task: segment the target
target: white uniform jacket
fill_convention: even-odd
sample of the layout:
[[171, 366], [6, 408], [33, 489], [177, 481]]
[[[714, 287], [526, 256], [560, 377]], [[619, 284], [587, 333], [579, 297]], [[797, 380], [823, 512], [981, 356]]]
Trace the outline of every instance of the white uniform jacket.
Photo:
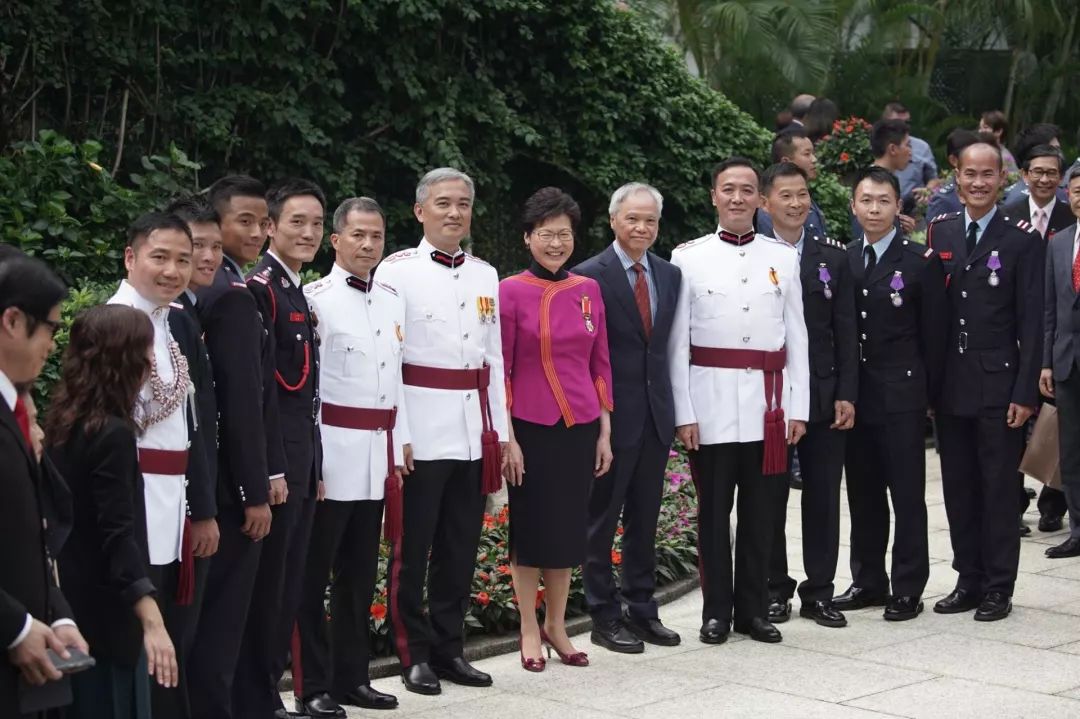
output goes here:
[[714, 233], [680, 245], [673, 251], [671, 262], [682, 270], [683, 277], [668, 347], [677, 426], [698, 423], [701, 444], [761, 441], [764, 437], [765, 390], [762, 370], [690, 366], [690, 345], [713, 348], [773, 351], [787, 348], [782, 403], [786, 420], [807, 420], [809, 412], [809, 377], [807, 332], [803, 314], [799, 259], [796, 249], [785, 242], [759, 234], [752, 241], [740, 246], [723, 241]]
[[[395, 465], [403, 465], [403, 445], [409, 443], [409, 433], [403, 398], [401, 374], [404, 316], [404, 305], [394, 290], [378, 282], [370, 282], [367, 293], [348, 285], [350, 274], [335, 263], [327, 277], [304, 286], [304, 292], [317, 320], [321, 340], [319, 382], [322, 404], [380, 410], [399, 409], [393, 434]], [[337, 501], [383, 500], [384, 482], [388, 472], [385, 430], [360, 430], [328, 425], [323, 422], [319, 409], [323, 456], [322, 473], [327, 499]]]
[[[144, 492], [150, 565], [168, 565], [180, 559], [183, 528], [186, 515], [186, 475], [160, 475], [143, 472]], [[168, 324], [169, 306], [160, 307], [140, 295], [125, 279], [108, 303], [130, 306], [144, 312], [150, 317], [154, 331], [153, 349], [157, 374], [168, 387], [175, 378], [169, 347], [170, 342], [174, 341]], [[187, 398], [164, 419], [148, 427], [137, 438], [138, 450], [189, 451], [187, 419], [186, 415], [194, 390], [189, 380]], [[153, 401], [150, 383], [146, 382], [141, 388], [139, 399], [146, 415], [150, 415], [160, 407]]]
[[[487, 364], [490, 368], [490, 407], [494, 427], [503, 443], [508, 440], [507, 417], [499, 313], [496, 304], [499, 294], [497, 272], [488, 263], [460, 251], [454, 258], [459, 264], [456, 268], [433, 261], [434, 247], [424, 238], [417, 248], [401, 251], [386, 258], [376, 271], [377, 279], [395, 289], [405, 305], [404, 363], [447, 369], [478, 369]], [[481, 460], [482, 415], [477, 391], [447, 390], [405, 386], [405, 399], [414, 458], [418, 460]]]

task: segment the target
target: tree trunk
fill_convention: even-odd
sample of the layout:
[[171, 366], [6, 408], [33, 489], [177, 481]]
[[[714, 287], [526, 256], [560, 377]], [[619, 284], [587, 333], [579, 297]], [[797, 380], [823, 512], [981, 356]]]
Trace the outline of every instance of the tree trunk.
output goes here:
[[1019, 47], [1012, 50], [1012, 56], [1009, 73], [1006, 93], [1002, 110], [1012, 126], [1015, 127], [1015, 118], [1012, 117], [1012, 110], [1017, 82], [1017, 76], [1020, 58], [1022, 53]]
[[1056, 70], [1049, 94], [1043, 110], [1042, 122], [1052, 122], [1061, 100], [1064, 88], [1064, 68], [1075, 51], [1073, 47], [1075, 41], [1077, 18], [1080, 10], [1074, 7], [1066, 31], [1064, 42], [1059, 46], [1055, 66]]

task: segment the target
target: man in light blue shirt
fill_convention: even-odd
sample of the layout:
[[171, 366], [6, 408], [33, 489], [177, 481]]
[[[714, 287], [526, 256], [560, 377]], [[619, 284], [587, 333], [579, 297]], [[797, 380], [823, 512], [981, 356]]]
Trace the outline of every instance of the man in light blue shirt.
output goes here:
[[[937, 177], [938, 170], [932, 149], [926, 141], [910, 135], [911, 155], [911, 161], [905, 168], [895, 171], [901, 187], [901, 197], [906, 207], [909, 203], [914, 189], [926, 187], [930, 181]], [[892, 119], [901, 120], [911, 125], [911, 112], [900, 102], [890, 102], [885, 108], [881, 118], [887, 120]]]

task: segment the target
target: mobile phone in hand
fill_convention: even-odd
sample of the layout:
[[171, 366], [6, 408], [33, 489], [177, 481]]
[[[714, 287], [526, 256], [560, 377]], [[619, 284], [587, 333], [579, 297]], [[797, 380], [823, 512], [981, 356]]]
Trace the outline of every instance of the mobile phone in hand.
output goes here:
[[80, 672], [95, 666], [96, 662], [94, 658], [86, 654], [74, 647], [67, 647], [70, 656], [68, 659], [64, 659], [51, 649], [47, 649], [47, 654], [54, 667], [65, 674], [71, 674]]

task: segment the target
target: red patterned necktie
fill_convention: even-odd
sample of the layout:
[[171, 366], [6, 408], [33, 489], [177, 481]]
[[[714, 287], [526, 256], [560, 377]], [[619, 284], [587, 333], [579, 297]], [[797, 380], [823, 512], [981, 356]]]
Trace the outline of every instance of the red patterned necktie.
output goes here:
[[1074, 256], [1072, 267], [1072, 281], [1074, 292], [1080, 293], [1080, 252], [1076, 252]]
[[[23, 435], [28, 447], [32, 446], [30, 430], [29, 416], [23, 399], [21, 396], [17, 398], [14, 409], [14, 415], [17, 423]], [[1074, 268], [1074, 279], [1077, 273]]]
[[651, 306], [649, 292], [647, 282], [645, 276], [645, 268], [640, 262], [636, 262], [631, 266], [637, 276], [634, 285], [634, 298], [642, 320], [645, 332], [646, 338], [651, 336], [652, 327]]

